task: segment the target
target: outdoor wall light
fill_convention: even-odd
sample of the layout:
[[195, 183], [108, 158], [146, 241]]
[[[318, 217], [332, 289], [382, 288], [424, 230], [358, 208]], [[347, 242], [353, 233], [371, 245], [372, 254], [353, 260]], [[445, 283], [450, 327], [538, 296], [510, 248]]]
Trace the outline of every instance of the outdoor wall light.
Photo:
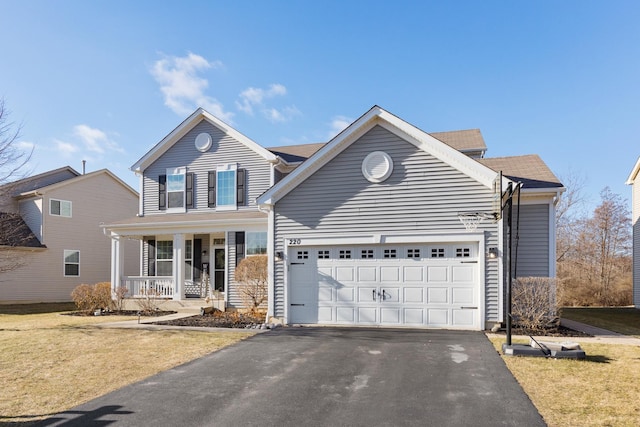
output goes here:
[[493, 259], [497, 258], [499, 254], [498, 250], [499, 249], [495, 247], [491, 247], [488, 251], [488, 258]]
[[283, 260], [283, 253], [279, 251], [275, 253], [275, 261], [277, 261], [278, 262]]

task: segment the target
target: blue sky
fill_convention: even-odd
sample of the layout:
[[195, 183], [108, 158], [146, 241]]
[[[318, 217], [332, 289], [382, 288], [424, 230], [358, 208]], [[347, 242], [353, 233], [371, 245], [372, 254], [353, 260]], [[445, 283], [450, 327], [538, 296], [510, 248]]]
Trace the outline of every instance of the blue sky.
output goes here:
[[37, 173], [69, 164], [80, 172], [85, 158], [88, 172], [107, 167], [137, 190], [138, 182], [129, 167], [200, 105], [265, 147], [325, 141], [376, 104], [427, 132], [480, 128], [488, 146], [487, 157], [538, 153], [558, 176], [580, 175], [585, 179], [584, 191], [594, 206], [604, 186], [630, 200], [630, 188], [623, 184], [640, 154], [640, 2], [634, 1], [254, 1], [69, 1], [0, 0], [0, 91], [13, 120], [23, 124], [20, 144], [35, 149], [31, 167]]

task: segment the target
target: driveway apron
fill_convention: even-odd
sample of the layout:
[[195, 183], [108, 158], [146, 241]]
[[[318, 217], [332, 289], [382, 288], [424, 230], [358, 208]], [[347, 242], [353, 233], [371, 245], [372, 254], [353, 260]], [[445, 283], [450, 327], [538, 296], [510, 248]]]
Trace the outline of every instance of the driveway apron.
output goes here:
[[219, 351], [118, 390], [39, 423], [40, 426], [89, 426], [94, 425], [135, 426], [396, 426], [408, 425], [445, 426], [545, 426], [544, 421], [483, 333], [464, 331], [344, 328], [281, 328], [255, 336]]

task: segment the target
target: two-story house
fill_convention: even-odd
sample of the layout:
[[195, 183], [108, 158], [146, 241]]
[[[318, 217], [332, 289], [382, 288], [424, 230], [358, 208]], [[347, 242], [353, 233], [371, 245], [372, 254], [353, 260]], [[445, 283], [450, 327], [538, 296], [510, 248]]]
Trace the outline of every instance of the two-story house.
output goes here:
[[[0, 303], [59, 302], [71, 301], [71, 292], [78, 284], [93, 284], [110, 280], [111, 240], [99, 225], [132, 216], [137, 210], [139, 194], [107, 169], [81, 174], [67, 166], [19, 180], [0, 187]], [[138, 244], [130, 242], [125, 244], [132, 257], [123, 265], [123, 271], [133, 275], [139, 268]]]
[[[505, 319], [505, 292], [509, 223], [502, 211], [504, 190], [521, 183], [517, 267], [521, 275], [553, 277], [555, 273], [555, 205], [564, 187], [537, 155], [485, 159], [486, 146], [479, 130], [426, 133], [376, 105], [328, 143], [264, 148], [200, 108], [131, 167], [140, 176], [141, 200], [137, 217], [104, 226], [113, 238], [112, 286], [128, 286], [132, 295], [143, 295], [149, 288], [176, 300], [205, 297], [213, 288], [229, 308], [242, 306], [234, 280], [235, 267], [244, 256], [268, 254], [269, 282], [268, 316], [289, 324], [371, 325], [482, 329]], [[127, 256], [120, 246], [123, 237], [142, 241], [142, 268], [139, 276], [125, 276], [121, 267]]]

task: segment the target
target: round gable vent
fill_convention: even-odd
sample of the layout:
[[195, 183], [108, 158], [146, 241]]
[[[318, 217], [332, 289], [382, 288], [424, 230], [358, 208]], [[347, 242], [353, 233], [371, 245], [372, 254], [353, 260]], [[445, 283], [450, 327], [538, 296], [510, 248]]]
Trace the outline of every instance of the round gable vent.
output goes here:
[[201, 152], [205, 152], [211, 148], [212, 144], [212, 140], [211, 136], [207, 133], [202, 133], [198, 134], [195, 140], [195, 146], [197, 150]]
[[362, 172], [365, 178], [370, 182], [379, 183], [384, 181], [391, 175], [393, 168], [393, 163], [391, 158], [387, 153], [380, 151], [375, 151], [367, 155], [363, 161], [362, 166]]

